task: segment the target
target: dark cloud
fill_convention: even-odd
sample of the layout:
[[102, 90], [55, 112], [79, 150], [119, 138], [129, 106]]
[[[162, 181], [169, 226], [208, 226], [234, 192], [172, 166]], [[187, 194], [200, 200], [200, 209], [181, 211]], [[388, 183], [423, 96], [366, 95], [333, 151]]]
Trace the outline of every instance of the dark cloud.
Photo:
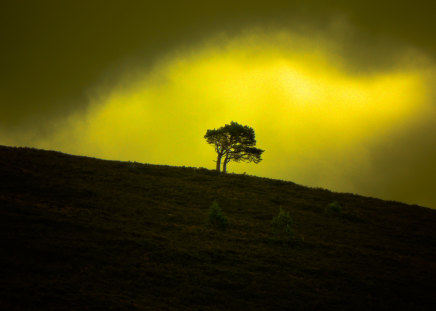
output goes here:
[[436, 127], [434, 122], [436, 116], [433, 115], [419, 121], [419, 123], [412, 125], [380, 138], [379, 142], [370, 149], [371, 170], [355, 171], [356, 175], [351, 178], [355, 184], [358, 190], [364, 193], [389, 199], [409, 202], [431, 207], [436, 208], [436, 198], [434, 193], [435, 185], [434, 176], [436, 176], [436, 167], [435, 163], [436, 155]]
[[[366, 68], [382, 66], [391, 58], [389, 53], [382, 53], [394, 41], [405, 45], [410, 44], [434, 56], [436, 52], [436, 46], [432, 31], [436, 28], [431, 1], [309, 1], [221, 1], [217, 2], [193, 1], [76, 1], [9, 1], [2, 5], [0, 21], [2, 43], [0, 89], [1, 93], [0, 120], [3, 127], [22, 126], [31, 119], [37, 120], [70, 112], [85, 104], [88, 90], [103, 80], [115, 79], [121, 67], [151, 64], [158, 57], [167, 51], [206, 37], [218, 32], [236, 33], [245, 27], [253, 26], [274, 27], [292, 27], [302, 31], [306, 27], [322, 29], [338, 16], [346, 18], [357, 31], [349, 35], [344, 34], [344, 49], [352, 63], [361, 64]], [[363, 48], [378, 44], [377, 49]]]

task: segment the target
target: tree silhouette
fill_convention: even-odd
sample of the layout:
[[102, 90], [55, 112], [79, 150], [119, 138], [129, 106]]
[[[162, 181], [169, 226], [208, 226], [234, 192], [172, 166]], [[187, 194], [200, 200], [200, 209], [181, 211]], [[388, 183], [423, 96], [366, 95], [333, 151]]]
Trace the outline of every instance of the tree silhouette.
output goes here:
[[220, 172], [221, 170], [221, 162], [223, 162], [223, 172], [225, 173], [227, 169], [227, 165], [230, 161], [239, 162], [253, 162], [257, 164], [262, 160], [261, 156], [264, 151], [255, 147], [256, 143], [254, 129], [248, 126], [244, 126], [232, 121], [231, 123], [217, 129], [208, 129], [204, 137], [208, 143], [214, 146], [217, 153], [216, 170]]

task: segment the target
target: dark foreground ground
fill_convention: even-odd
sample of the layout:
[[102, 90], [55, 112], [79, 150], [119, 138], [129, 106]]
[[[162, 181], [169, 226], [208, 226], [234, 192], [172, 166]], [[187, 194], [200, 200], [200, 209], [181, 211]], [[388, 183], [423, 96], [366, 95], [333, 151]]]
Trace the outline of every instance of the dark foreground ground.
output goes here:
[[[290, 182], [239, 175], [221, 175], [206, 169], [182, 168], [100, 160], [32, 149], [0, 147], [0, 229], [1, 233], [0, 282], [0, 310], [89, 310], [93, 309], [192, 310], [309, 310], [433, 309], [436, 304], [436, 210], [348, 194], [333, 193], [326, 190], [306, 188]], [[296, 238], [290, 241], [271, 232], [271, 221], [281, 207], [290, 213]], [[208, 208], [216, 199], [229, 221], [228, 230], [218, 230], [208, 225]], [[336, 200], [343, 208], [343, 213], [325, 213], [325, 206]]]

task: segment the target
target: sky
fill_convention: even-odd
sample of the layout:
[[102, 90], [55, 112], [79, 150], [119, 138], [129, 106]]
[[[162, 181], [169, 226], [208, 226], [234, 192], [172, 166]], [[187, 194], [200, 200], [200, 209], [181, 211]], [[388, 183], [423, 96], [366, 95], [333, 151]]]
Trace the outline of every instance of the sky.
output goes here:
[[203, 138], [207, 129], [217, 128], [234, 121], [254, 128], [259, 148], [264, 149], [263, 161], [258, 164], [229, 163], [227, 171], [292, 181], [303, 185], [359, 194], [436, 208], [436, 42], [434, 38], [436, 2], [432, 1], [333, 0], [329, 1], [95, 1], [22, 1], [2, 2], [0, 13], [0, 30], [2, 46], [0, 54], [0, 145], [27, 146], [107, 159], [169, 165], [214, 168], [215, 152]]

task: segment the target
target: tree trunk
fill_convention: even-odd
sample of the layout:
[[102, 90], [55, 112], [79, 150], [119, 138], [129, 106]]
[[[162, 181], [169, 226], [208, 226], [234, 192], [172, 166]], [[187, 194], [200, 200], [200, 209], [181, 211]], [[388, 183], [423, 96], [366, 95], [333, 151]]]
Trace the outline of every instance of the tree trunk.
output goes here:
[[226, 173], [227, 168], [227, 164], [229, 161], [228, 156], [226, 156], [225, 160], [224, 158], [223, 169], [223, 173]]
[[216, 169], [219, 173], [221, 169], [221, 162], [222, 154], [218, 154], [216, 164]]

